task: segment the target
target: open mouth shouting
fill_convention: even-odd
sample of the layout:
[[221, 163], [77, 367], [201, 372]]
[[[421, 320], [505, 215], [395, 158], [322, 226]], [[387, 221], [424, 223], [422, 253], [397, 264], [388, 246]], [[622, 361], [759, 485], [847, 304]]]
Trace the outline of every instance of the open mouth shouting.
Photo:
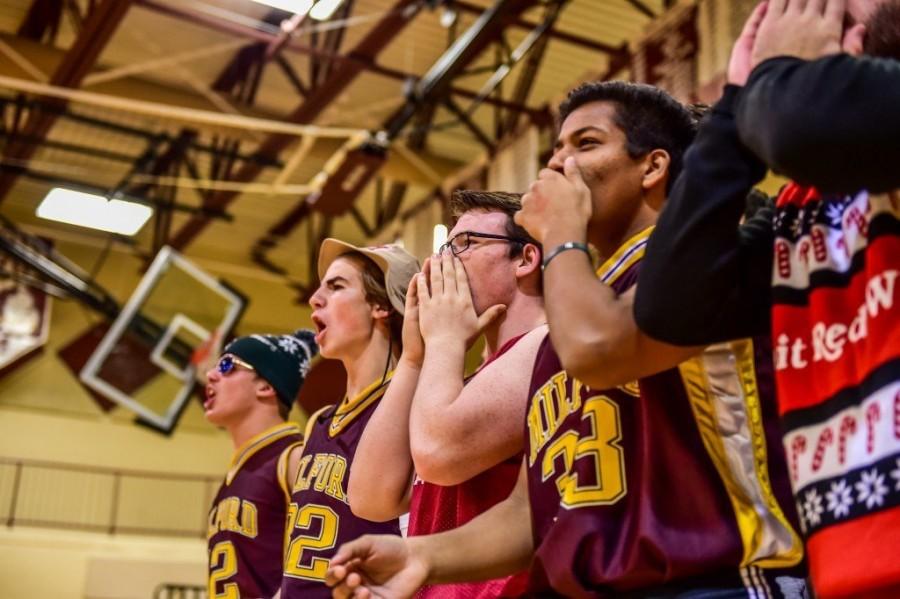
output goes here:
[[325, 321], [317, 314], [313, 313], [311, 317], [314, 326], [316, 330], [315, 340], [317, 344], [321, 345], [327, 328]]
[[216, 391], [211, 384], [207, 384], [205, 388], [205, 396], [206, 398], [203, 404], [203, 407], [206, 412], [209, 412], [212, 408], [215, 402]]

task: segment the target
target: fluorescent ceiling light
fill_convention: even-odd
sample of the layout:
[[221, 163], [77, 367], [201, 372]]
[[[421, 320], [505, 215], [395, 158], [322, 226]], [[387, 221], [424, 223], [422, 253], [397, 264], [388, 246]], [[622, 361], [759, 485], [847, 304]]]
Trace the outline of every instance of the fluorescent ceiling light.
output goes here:
[[446, 226], [442, 224], [437, 224], [433, 230], [433, 253], [437, 254], [441, 247], [447, 240], [448, 234], [448, 230]]
[[153, 213], [152, 208], [143, 204], [115, 199], [111, 200], [99, 195], [61, 188], [52, 188], [36, 210], [37, 217], [124, 235], [134, 235], [140, 230]]
[[252, 0], [258, 3], [289, 12], [302, 15], [308, 13], [313, 4], [313, 0]]
[[329, 20], [336, 10], [343, 2], [343, 0], [319, 0], [312, 8], [309, 12], [309, 16], [314, 19], [320, 21]]

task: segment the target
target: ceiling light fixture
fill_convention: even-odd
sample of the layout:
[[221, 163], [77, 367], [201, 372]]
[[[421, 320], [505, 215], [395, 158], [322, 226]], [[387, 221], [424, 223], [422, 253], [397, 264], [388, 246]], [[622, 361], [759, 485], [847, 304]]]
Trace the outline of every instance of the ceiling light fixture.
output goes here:
[[152, 207], [137, 202], [119, 199], [109, 199], [103, 196], [64, 188], [53, 188], [48, 193], [36, 210], [36, 215], [41, 218], [124, 235], [136, 235], [153, 213]]
[[253, 0], [254, 2], [296, 14], [303, 15], [309, 12], [314, 0]]
[[330, 19], [344, 0], [318, 0], [309, 12], [309, 16], [314, 19], [320, 21], [324, 21]]

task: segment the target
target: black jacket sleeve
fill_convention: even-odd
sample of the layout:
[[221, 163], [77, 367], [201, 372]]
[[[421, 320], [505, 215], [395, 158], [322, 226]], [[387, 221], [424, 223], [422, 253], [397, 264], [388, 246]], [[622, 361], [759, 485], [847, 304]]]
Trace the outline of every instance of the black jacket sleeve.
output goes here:
[[879, 194], [900, 187], [900, 61], [868, 57], [855, 58], [842, 53], [810, 62], [791, 57], [780, 57], [767, 60], [754, 69], [736, 105], [735, 112], [741, 141], [773, 170], [805, 185], [812, 185], [825, 192], [853, 193], [863, 189]]
[[677, 345], [698, 345], [768, 333], [773, 234], [771, 208], [763, 208], [743, 226], [739, 225], [748, 193], [765, 172], [765, 166], [739, 142], [732, 107], [740, 88], [729, 86], [720, 101], [702, 123], [695, 142], [685, 155], [683, 170], [674, 185], [649, 242], [641, 265], [635, 301], [635, 316], [638, 327], [654, 338]]

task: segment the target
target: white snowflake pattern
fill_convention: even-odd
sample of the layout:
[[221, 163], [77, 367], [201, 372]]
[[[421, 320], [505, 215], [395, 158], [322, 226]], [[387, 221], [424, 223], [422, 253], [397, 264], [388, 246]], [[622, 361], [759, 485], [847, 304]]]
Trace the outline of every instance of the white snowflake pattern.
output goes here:
[[809, 525], [814, 526], [818, 525], [821, 521], [821, 516], [824, 511], [822, 504], [822, 498], [816, 489], [812, 489], [806, 492], [803, 506], [805, 514], [805, 518]]
[[819, 219], [823, 206], [821, 202], [815, 202], [815, 206], [812, 210], [812, 223], [818, 223]]
[[844, 207], [842, 203], [838, 202], [836, 203], [829, 203], [826, 209], [826, 215], [832, 228], [840, 228], [842, 225], [842, 220], [844, 212]]
[[877, 505], [882, 505], [885, 497], [888, 492], [888, 488], [885, 484], [884, 479], [884, 474], [879, 474], [878, 469], [874, 468], [867, 472], [863, 472], [860, 481], [854, 485], [858, 492], [857, 502], [865, 502], [867, 508], [870, 509]]
[[800, 526], [802, 531], [805, 535], [807, 532], [807, 525], [804, 511], [803, 507], [799, 501], [796, 504], [796, 508], [799, 519]]
[[775, 216], [773, 220], [773, 226], [776, 231], [781, 229], [783, 225], [786, 215], [784, 211], [777, 211]]
[[794, 238], [799, 238], [803, 232], [803, 213], [804, 212], [800, 211], [791, 224], [791, 233]]
[[254, 334], [250, 336], [250, 337], [262, 343], [268, 347], [272, 351], [277, 351], [277, 347], [267, 338], [268, 336], [258, 334]]
[[847, 484], [846, 480], [842, 479], [832, 483], [830, 489], [825, 495], [827, 502], [827, 509], [832, 513], [835, 518], [848, 515], [850, 507], [853, 505], [852, 488]]
[[900, 491], [900, 458], [897, 458], [895, 464], [896, 462], [896, 468], [891, 471], [890, 476], [896, 480], [894, 490]]
[[288, 336], [281, 336], [277, 338], [277, 343], [280, 348], [284, 351], [293, 355], [300, 349], [300, 342], [296, 338]]

